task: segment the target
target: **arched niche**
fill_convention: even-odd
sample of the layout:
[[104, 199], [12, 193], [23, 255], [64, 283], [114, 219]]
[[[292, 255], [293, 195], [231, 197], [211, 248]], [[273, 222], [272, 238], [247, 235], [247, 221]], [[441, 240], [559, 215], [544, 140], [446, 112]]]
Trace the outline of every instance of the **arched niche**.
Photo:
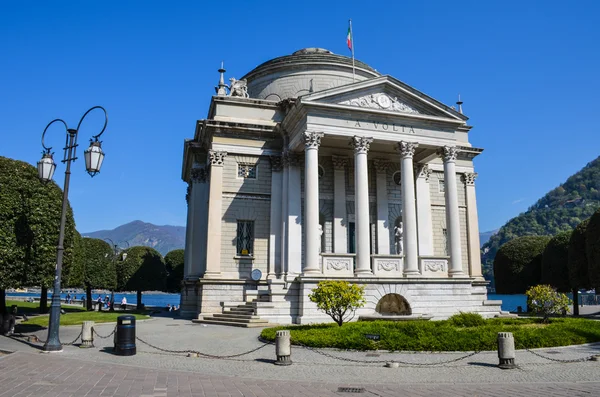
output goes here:
[[394, 293], [390, 293], [382, 297], [378, 302], [375, 309], [377, 313], [384, 315], [412, 315], [412, 310], [407, 300], [401, 295]]

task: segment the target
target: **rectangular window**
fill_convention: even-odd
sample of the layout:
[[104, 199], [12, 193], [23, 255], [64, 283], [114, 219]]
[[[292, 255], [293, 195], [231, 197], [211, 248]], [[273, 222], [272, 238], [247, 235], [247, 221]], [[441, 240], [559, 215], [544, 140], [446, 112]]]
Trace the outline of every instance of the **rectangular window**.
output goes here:
[[445, 185], [444, 180], [439, 180], [438, 183], [439, 192], [444, 193], [445, 191]]
[[237, 244], [237, 255], [242, 256], [253, 256], [254, 228], [254, 221], [249, 221], [237, 220], [237, 239], [236, 237]]
[[249, 179], [256, 179], [256, 165], [238, 163], [238, 178]]

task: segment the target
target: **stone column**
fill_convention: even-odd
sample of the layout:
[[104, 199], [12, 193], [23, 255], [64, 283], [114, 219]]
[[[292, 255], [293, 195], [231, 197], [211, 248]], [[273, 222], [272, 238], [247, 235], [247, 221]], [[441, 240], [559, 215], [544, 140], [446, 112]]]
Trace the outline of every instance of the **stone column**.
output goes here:
[[374, 138], [366, 137], [354, 136], [352, 142], [354, 148], [355, 176], [355, 221], [356, 243], [356, 262], [355, 275], [361, 275], [372, 274], [370, 256], [370, 235], [369, 212], [368, 174], [367, 153]]
[[269, 254], [267, 278], [272, 278], [282, 273], [281, 264], [281, 226], [282, 204], [282, 160], [281, 156], [270, 156], [271, 170], [271, 185], [270, 208], [270, 226], [269, 249]]
[[480, 247], [480, 243], [477, 206], [476, 201], [475, 184], [474, 184], [477, 174], [475, 173], [465, 173], [463, 176], [466, 187], [467, 222], [468, 251], [469, 255], [469, 272], [471, 277], [479, 278], [483, 278], [481, 266]]
[[204, 274], [204, 278], [216, 278], [220, 277], [221, 271], [221, 234], [222, 212], [222, 192], [223, 188], [222, 183], [224, 162], [227, 152], [223, 151], [214, 151], [209, 151], [210, 163], [210, 186], [208, 210], [208, 231], [206, 253], [206, 270]]
[[345, 174], [348, 163], [348, 159], [343, 157], [333, 156], [332, 158], [334, 169], [334, 211], [333, 234], [333, 253], [347, 253], [348, 249], [347, 223], [346, 196]]
[[401, 155], [401, 184], [402, 196], [404, 243], [404, 274], [407, 276], [419, 275], [418, 262], [418, 245], [417, 226], [414, 179], [413, 158], [415, 150], [419, 143], [402, 141], [397, 144]]
[[418, 238], [418, 247], [420, 256], [434, 256], [433, 243], [433, 232], [431, 208], [431, 196], [430, 192], [429, 179], [431, 172], [427, 164], [418, 164], [415, 166], [416, 170], [416, 194], [417, 216]]
[[185, 240], [184, 263], [184, 279], [186, 279], [191, 275], [192, 257], [192, 242], [193, 220], [194, 209], [193, 206], [193, 201], [191, 197], [192, 191], [192, 180], [188, 184], [186, 195], [187, 209], [186, 234]]
[[390, 255], [390, 243], [389, 220], [388, 192], [387, 185], [387, 174], [388, 162], [380, 159], [375, 159], [374, 163], [376, 171], [377, 217], [377, 254]]
[[301, 161], [299, 156], [294, 154], [289, 153], [287, 156], [288, 168], [288, 183], [287, 206], [288, 211], [287, 218], [287, 242], [286, 246], [288, 267], [287, 272], [292, 275], [299, 275], [302, 271], [301, 267], [302, 259], [302, 223], [303, 225], [301, 206], [301, 172], [300, 167]]
[[318, 151], [323, 133], [306, 131], [304, 134], [305, 142], [305, 194], [304, 198], [305, 210], [304, 212], [305, 220], [304, 224], [305, 228], [305, 256], [303, 270], [303, 274], [311, 274], [320, 273], [319, 256], [320, 239], [319, 230], [319, 213], [318, 168]]
[[456, 177], [456, 168], [455, 163], [459, 150], [453, 146], [444, 146], [440, 152], [443, 160], [444, 166], [445, 200], [447, 230], [449, 242], [449, 253], [450, 257], [449, 276], [462, 276], [464, 273], [462, 267], [462, 258], [460, 236], [460, 223]]
[[288, 272], [287, 254], [288, 214], [288, 174], [289, 168], [288, 164], [287, 153], [282, 156], [282, 164], [283, 168], [282, 177], [282, 188], [281, 221], [281, 236], [280, 259], [283, 274]]
[[193, 277], [198, 277], [204, 273], [206, 269], [206, 257], [207, 231], [207, 215], [208, 211], [207, 198], [207, 193], [208, 189], [207, 182], [208, 174], [206, 166], [192, 168], [190, 173], [191, 187], [189, 200], [192, 205], [188, 208], [192, 211], [191, 218], [192, 229], [190, 231], [190, 246], [189, 261], [190, 259], [189, 275]]

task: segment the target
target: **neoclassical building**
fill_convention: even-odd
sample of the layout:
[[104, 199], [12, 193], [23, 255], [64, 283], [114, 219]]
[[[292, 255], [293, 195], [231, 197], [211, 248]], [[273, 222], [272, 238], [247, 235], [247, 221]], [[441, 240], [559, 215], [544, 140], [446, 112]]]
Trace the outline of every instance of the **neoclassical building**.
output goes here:
[[500, 313], [500, 301], [488, 301], [480, 261], [480, 248], [473, 159], [483, 151], [469, 144], [470, 127], [461, 110], [443, 104], [391, 76], [383, 75], [364, 63], [341, 56], [322, 49], [309, 48], [262, 63], [239, 80], [231, 78], [226, 86], [223, 67], [206, 119], [197, 121], [193, 139], [185, 140], [182, 179], [188, 183], [188, 211], [181, 313], [208, 322], [265, 323], [309, 323], [329, 320], [307, 297], [320, 280], [341, 279], [365, 285], [367, 304], [357, 313], [366, 317], [392, 314], [445, 318], [460, 311], [478, 312], [487, 317]]

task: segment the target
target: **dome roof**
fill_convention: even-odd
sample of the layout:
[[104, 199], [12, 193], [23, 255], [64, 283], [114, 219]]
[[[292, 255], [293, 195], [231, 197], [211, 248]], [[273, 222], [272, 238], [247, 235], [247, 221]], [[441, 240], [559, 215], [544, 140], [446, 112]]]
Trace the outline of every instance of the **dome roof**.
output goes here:
[[284, 99], [293, 98], [315, 92], [380, 76], [376, 70], [361, 61], [355, 60], [355, 77], [353, 77], [352, 58], [335, 54], [328, 50], [320, 48], [305, 48], [288, 55], [272, 59], [258, 66], [243, 77], [248, 83], [248, 92], [251, 98], [279, 101]]

